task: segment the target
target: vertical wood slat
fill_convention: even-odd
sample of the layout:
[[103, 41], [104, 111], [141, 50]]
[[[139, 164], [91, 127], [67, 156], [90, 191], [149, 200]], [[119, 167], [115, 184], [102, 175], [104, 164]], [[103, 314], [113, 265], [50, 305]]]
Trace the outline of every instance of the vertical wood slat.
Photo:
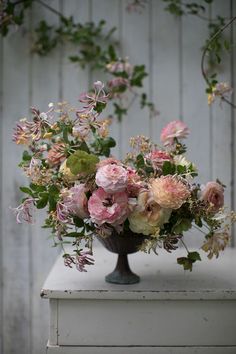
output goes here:
[[[236, 134], [236, 122], [235, 124], [236, 116], [236, 110], [232, 108], [231, 111], [231, 139], [232, 147], [231, 151], [232, 177], [231, 185], [232, 191], [232, 207], [234, 211], [236, 207], [236, 193], [235, 189], [236, 183], [236, 163], [235, 159], [236, 153], [236, 144], [235, 140]], [[231, 84], [234, 89], [232, 97], [232, 101], [236, 106], [236, 92], [235, 88], [236, 78], [236, 68], [235, 63], [236, 53], [236, 49], [234, 45], [233, 50], [231, 56]], [[232, 25], [231, 34], [231, 38], [233, 42], [234, 43], [236, 39], [236, 28], [235, 21], [233, 27]], [[236, 16], [236, 5], [235, 1], [231, 0], [231, 16]], [[233, 234], [232, 246], [235, 247], [236, 245], [236, 228], [234, 225], [233, 229], [234, 235]]]
[[[189, 15], [182, 18], [182, 61], [183, 78], [182, 82], [183, 88], [183, 119], [190, 129], [190, 134], [186, 142], [188, 149], [187, 155], [190, 161], [194, 162], [198, 168], [199, 172], [197, 179], [198, 183], [205, 183], [210, 180], [211, 172], [211, 152], [210, 133], [211, 129], [208, 103], [207, 102], [207, 96], [205, 92], [206, 85], [201, 75], [201, 71], [200, 66], [202, 53], [201, 49], [208, 37], [208, 22], [198, 18], [198, 17]], [[198, 246], [202, 236], [194, 227], [186, 234], [185, 239], [190, 246]], [[203, 16], [207, 17], [209, 11], [206, 4], [206, 12]]]
[[[229, 105], [224, 103], [220, 106], [219, 102], [215, 102], [212, 106], [212, 140], [211, 144], [212, 146], [212, 177], [214, 181], [218, 177], [227, 187], [225, 191], [225, 204], [231, 209], [231, 137], [231, 109]], [[219, 65], [217, 70], [219, 74], [217, 78], [220, 83], [222, 81], [230, 84], [231, 78], [230, 55], [224, 52], [222, 59], [222, 64]], [[215, 0], [212, 4], [212, 18], [215, 18], [219, 13], [223, 17], [229, 18], [230, 14], [230, 0], [227, 0], [223, 2], [219, 0]], [[230, 29], [228, 29], [224, 35], [230, 40]]]
[[[149, 10], [150, 2], [148, 2], [142, 14], [132, 13], [127, 13], [126, 8], [128, 1], [122, 1], [122, 34], [121, 38], [122, 48], [122, 53], [123, 57], [128, 57], [131, 63], [135, 65], [145, 64], [147, 72], [149, 72], [149, 57], [148, 57], [150, 48], [149, 17]], [[130, 136], [142, 135], [149, 136], [150, 122], [148, 109], [140, 110], [139, 99], [138, 97], [129, 110], [129, 114], [125, 116], [122, 122], [122, 134], [121, 153], [123, 157], [130, 150], [129, 143]], [[149, 93], [149, 76], [144, 81], [144, 87], [136, 91]]]
[[[99, 7], [97, 1], [93, 0], [91, 4], [91, 13], [92, 17], [91, 20], [96, 23], [100, 23], [98, 22], [103, 18], [106, 22], [106, 27], [105, 25], [107, 31], [114, 27], [118, 29], [112, 34], [112, 39], [115, 43], [119, 41], [120, 28], [119, 27], [120, 0], [99, 0]], [[120, 124], [115, 117], [112, 119], [112, 123], [110, 127], [110, 135], [116, 140], [117, 144], [115, 148], [111, 152], [114, 156], [119, 157], [120, 153], [121, 140], [120, 133]], [[92, 82], [99, 80], [105, 83], [107, 80], [111, 79], [111, 75], [109, 78], [109, 74], [104, 74], [97, 70], [92, 72], [91, 79]], [[107, 107], [102, 114], [102, 118], [106, 118], [113, 114], [113, 105], [110, 101]], [[119, 48], [117, 48], [119, 53]]]
[[164, 10], [166, 5], [161, 1], [153, 1], [152, 4], [152, 49], [152, 61], [153, 71], [149, 73], [152, 77], [153, 83], [153, 100], [159, 110], [160, 114], [152, 119], [152, 128], [151, 135], [154, 141], [159, 143], [161, 129], [169, 122], [176, 119], [180, 119], [181, 108], [180, 107], [181, 98], [180, 91], [180, 84], [181, 80], [180, 75], [180, 50], [180, 38], [181, 34], [180, 29], [180, 19], [173, 16]]
[[[74, 64], [69, 60], [69, 56], [76, 55], [78, 54], [78, 50], [75, 45], [68, 44], [63, 46], [62, 76], [63, 83], [62, 88], [62, 98], [68, 102], [74, 107], [78, 107], [78, 98], [81, 93], [89, 89], [89, 72], [88, 67], [84, 69], [80, 68], [79, 64]], [[89, 1], [79, 0], [73, 0], [67, 1], [63, 0], [63, 14], [67, 17], [73, 16], [75, 23], [84, 23], [89, 21]]]
[[[3, 111], [3, 41], [1, 37], [0, 40], [0, 138], [1, 136], [0, 143], [0, 166], [1, 172], [3, 169], [3, 164], [2, 147], [1, 143], [2, 141], [2, 137], [3, 119], [2, 115]], [[2, 260], [3, 256], [2, 237], [1, 228], [0, 231], [0, 353], [4, 352], [3, 351], [3, 264]], [[2, 176], [0, 173], [0, 200], [2, 200], [3, 185], [2, 184]], [[2, 219], [2, 208], [0, 208], [0, 222]]]
[[[49, 315], [48, 304], [40, 298], [40, 292], [43, 282], [53, 263], [60, 249], [52, 248], [53, 241], [48, 239], [49, 234], [47, 229], [42, 229], [43, 220], [46, 215], [40, 210], [37, 214], [36, 224], [32, 226], [31, 230], [32, 234], [30, 235], [31, 239], [31, 280], [32, 332], [32, 354], [40, 354], [46, 345], [49, 327]], [[40, 109], [40, 111], [47, 111], [49, 102], [57, 103], [60, 99], [61, 87], [62, 83], [60, 82], [61, 74], [61, 48], [57, 48], [49, 55], [45, 57], [39, 57], [37, 54], [32, 57], [32, 80], [31, 85], [32, 89], [31, 96], [31, 105]], [[43, 7], [39, 4], [35, 3], [33, 7], [32, 26], [35, 27], [41, 19], [48, 21], [56, 25], [59, 24], [59, 17]], [[50, 0], [50, 6], [60, 11], [60, 4], [59, 0]]]
[[[24, 225], [17, 225], [11, 212], [9, 206], [14, 207], [19, 205], [22, 195], [19, 191], [19, 185], [25, 185], [25, 179], [22, 174], [16, 166], [19, 162], [23, 149], [18, 148], [11, 140], [13, 129], [17, 120], [26, 114], [29, 106], [29, 57], [28, 53], [29, 43], [28, 35], [23, 35], [25, 29], [21, 29], [15, 33], [11, 32], [3, 41], [3, 73], [2, 82], [4, 89], [2, 100], [3, 107], [2, 112], [2, 117], [3, 121], [1, 133], [2, 169], [1, 168], [2, 180], [2, 198], [1, 202], [2, 218], [1, 223], [3, 288], [2, 295], [3, 312], [1, 322], [3, 326], [3, 353], [19, 353], [19, 347], [22, 354], [31, 354], [31, 344], [30, 337], [31, 331], [30, 286], [29, 257], [29, 228]], [[28, 17], [27, 15], [25, 27], [28, 27]]]

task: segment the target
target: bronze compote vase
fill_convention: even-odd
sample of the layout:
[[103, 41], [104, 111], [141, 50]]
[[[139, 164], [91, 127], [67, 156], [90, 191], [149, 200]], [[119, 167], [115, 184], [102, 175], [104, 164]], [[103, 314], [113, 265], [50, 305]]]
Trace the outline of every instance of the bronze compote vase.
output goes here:
[[113, 253], [118, 254], [118, 257], [116, 266], [112, 273], [108, 274], [105, 278], [106, 281], [110, 283], [121, 284], [132, 284], [140, 282], [140, 277], [132, 272], [129, 266], [128, 259], [128, 254], [131, 254], [137, 252], [144, 241], [146, 237], [144, 235], [132, 233], [130, 230], [123, 233], [119, 234], [114, 230], [111, 235], [104, 237], [97, 235], [98, 240], [103, 244], [106, 249]]

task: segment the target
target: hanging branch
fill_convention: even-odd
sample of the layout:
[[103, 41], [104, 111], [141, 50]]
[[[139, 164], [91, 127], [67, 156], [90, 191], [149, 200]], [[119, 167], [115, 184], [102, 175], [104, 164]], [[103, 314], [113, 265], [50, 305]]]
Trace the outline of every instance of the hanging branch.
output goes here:
[[[204, 63], [207, 52], [210, 51], [210, 47], [217, 38], [236, 20], [236, 16], [232, 18], [211, 37], [208, 42], [203, 51], [201, 59], [201, 72], [204, 79], [210, 89], [212, 89], [212, 84], [208, 77], [204, 68]], [[236, 109], [236, 105], [235, 105], [226, 98], [221, 94], [219, 94], [221, 99], [235, 109]]]

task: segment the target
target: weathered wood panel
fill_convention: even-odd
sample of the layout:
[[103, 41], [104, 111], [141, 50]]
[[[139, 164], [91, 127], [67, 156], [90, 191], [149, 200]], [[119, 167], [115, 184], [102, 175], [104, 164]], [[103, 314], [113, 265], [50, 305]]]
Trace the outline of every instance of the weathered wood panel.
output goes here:
[[2, 256], [3, 288], [2, 293], [3, 313], [1, 321], [3, 325], [3, 353], [15, 353], [19, 352], [29, 354], [31, 346], [31, 303], [30, 298], [31, 294], [30, 287], [30, 247], [29, 228], [24, 225], [17, 225], [14, 220], [9, 208], [18, 205], [22, 195], [19, 191], [19, 185], [24, 184], [25, 180], [16, 165], [20, 161], [21, 151], [15, 147], [11, 140], [13, 130], [16, 120], [27, 114], [29, 105], [29, 37], [22, 35], [24, 28], [16, 33], [11, 33], [3, 42], [3, 74], [2, 81], [4, 89], [2, 100], [3, 107], [2, 112], [3, 121], [1, 133], [2, 168], [1, 167], [2, 185], [2, 198], [1, 202], [2, 218], [1, 222]]
[[[48, 230], [40, 228], [46, 213], [43, 212], [38, 214], [36, 225], [31, 226], [30, 245], [30, 255], [31, 306], [31, 338], [32, 346], [30, 354], [40, 354], [45, 346], [49, 325], [49, 313], [48, 304], [42, 301], [39, 295], [42, 283], [52, 264], [59, 250], [52, 247], [53, 241], [48, 239], [49, 235]], [[30, 75], [30, 105], [36, 107], [42, 111], [47, 111], [49, 102], [57, 103], [61, 99], [60, 94], [62, 85], [61, 78], [61, 50], [60, 48], [53, 51], [49, 57], [40, 57], [36, 55], [31, 56]], [[51, 13], [36, 2], [33, 8], [32, 24], [33, 28], [42, 18], [52, 23], [59, 24], [59, 19], [57, 15]], [[58, 0], [54, 0], [50, 2], [55, 9], [60, 10]], [[37, 12], [37, 16], [33, 15]]]
[[[127, 151], [130, 136], [139, 134], [150, 135], [158, 142], [161, 128], [168, 122], [174, 119], [183, 119], [191, 128], [191, 135], [187, 142], [189, 148], [188, 157], [197, 163], [201, 172], [200, 181], [205, 182], [218, 176], [228, 187], [226, 193], [227, 204], [232, 207], [236, 204], [234, 191], [236, 171], [235, 157], [236, 151], [235, 137], [236, 131], [235, 112], [225, 105], [220, 108], [217, 102], [210, 111], [207, 105], [204, 82], [200, 74], [200, 51], [207, 34], [207, 23], [192, 16], [185, 17], [181, 20], [164, 11], [165, 4], [160, 0], [149, 0], [142, 14], [126, 12], [127, 0], [49, 0], [49, 4], [67, 15], [73, 15], [77, 21], [85, 22], [91, 20], [97, 22], [104, 17], [109, 28], [113, 26], [118, 27], [115, 37], [121, 42], [120, 51], [121, 57], [128, 56], [133, 64], [145, 64], [150, 76], [145, 79], [144, 89], [155, 103], [160, 112], [159, 116], [151, 119], [147, 110], [141, 111], [137, 101], [132, 107], [129, 114], [120, 125], [116, 121], [111, 130], [118, 143], [114, 153], [121, 156]], [[25, 28], [5, 38], [0, 46], [0, 83], [3, 87], [0, 108], [1, 193], [0, 284], [0, 353], [38, 354], [43, 352], [46, 341], [48, 328], [48, 311], [47, 304], [39, 299], [39, 291], [45, 277], [57, 253], [56, 249], [50, 247], [51, 242], [47, 238], [48, 234], [40, 228], [43, 216], [39, 217], [36, 224], [31, 228], [15, 224], [7, 207], [17, 205], [21, 196], [17, 187], [24, 182], [24, 178], [16, 168], [21, 152], [11, 143], [11, 133], [16, 120], [28, 114], [28, 107], [35, 105], [46, 111], [48, 103], [66, 99], [76, 106], [79, 94], [91, 86], [92, 82], [104, 78], [99, 73], [83, 70], [68, 61], [68, 56], [77, 51], [71, 46], [61, 47], [46, 58], [39, 58], [30, 54], [31, 43]], [[219, 75], [220, 80], [235, 83], [235, 48], [233, 54], [224, 56]], [[231, 0], [221, 1], [215, 0], [206, 16], [220, 14], [227, 17], [236, 12], [235, 3]], [[44, 18], [58, 23], [58, 17], [36, 4], [29, 15], [29, 29]], [[193, 245], [197, 234], [189, 237]], [[231, 34], [236, 38], [234, 24], [234, 30]], [[108, 107], [107, 115], [113, 111]], [[235, 92], [232, 97], [236, 103]]]

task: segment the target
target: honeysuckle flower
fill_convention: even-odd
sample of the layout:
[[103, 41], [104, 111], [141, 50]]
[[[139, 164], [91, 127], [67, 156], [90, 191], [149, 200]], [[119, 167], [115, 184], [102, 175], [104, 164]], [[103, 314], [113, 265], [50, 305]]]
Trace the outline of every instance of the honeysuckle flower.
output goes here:
[[206, 252], [209, 252], [207, 256], [210, 259], [212, 259], [215, 254], [216, 258], [220, 257], [219, 256], [219, 252], [224, 250], [227, 245], [229, 242], [229, 235], [227, 231], [218, 231], [220, 232], [215, 232], [213, 235], [209, 236], [208, 237], [201, 248]]
[[164, 209], [159, 206], [154, 200], [150, 191], [146, 190], [141, 190], [138, 196], [137, 204], [132, 212], [128, 217], [129, 221], [129, 227], [134, 233], [138, 233], [146, 235], [152, 235], [158, 237], [160, 229], [164, 224], [164, 223], [168, 222], [169, 218], [171, 214], [171, 209]]
[[112, 91], [119, 92], [125, 90], [129, 85], [129, 80], [122, 77], [115, 77], [115, 78], [109, 81], [108, 82], [108, 86]]
[[127, 186], [127, 172], [125, 168], [119, 165], [113, 164], [106, 164], [98, 169], [96, 174], [95, 179], [97, 186], [102, 187], [107, 193], [111, 193], [120, 192], [125, 190]]
[[79, 98], [79, 101], [85, 104], [85, 105], [82, 110], [80, 110], [77, 112], [87, 114], [91, 112], [99, 103], [104, 105], [108, 102], [109, 98], [109, 95], [107, 95], [104, 89], [104, 84], [100, 81], [96, 81], [93, 86], [94, 86], [94, 92], [86, 92], [81, 94]]
[[151, 150], [151, 145], [150, 138], [147, 137], [143, 135], [138, 135], [138, 136], [130, 138], [130, 145], [133, 149], [139, 153], [139, 152], [144, 153], [149, 153]]
[[127, 58], [123, 60], [114, 61], [107, 64], [106, 67], [109, 72], [114, 74], [126, 72], [124, 73], [127, 73], [129, 77], [132, 74], [133, 70], [133, 66], [129, 63]]
[[16, 215], [16, 219], [17, 223], [21, 224], [24, 221], [28, 223], [33, 223], [33, 211], [35, 207], [34, 202], [35, 202], [33, 198], [28, 198], [24, 200], [24, 202], [17, 207], [15, 208], [11, 208], [11, 209], [14, 213]]
[[175, 138], [180, 139], [186, 138], [188, 136], [189, 132], [189, 130], [186, 124], [183, 122], [179, 120], [176, 120], [171, 122], [164, 127], [161, 132], [161, 142], [166, 146], [170, 146], [174, 144], [174, 140]]
[[47, 160], [50, 165], [52, 166], [59, 165], [60, 163], [66, 159], [66, 149], [65, 151], [66, 145], [63, 143], [55, 143], [48, 152], [47, 156]]
[[212, 181], [206, 184], [206, 185], [201, 187], [202, 191], [201, 192], [201, 199], [208, 203], [209, 203], [209, 211], [214, 213], [218, 212], [221, 207], [223, 207], [224, 203], [224, 188], [219, 183]]
[[212, 93], [209, 93], [208, 96], [208, 103], [209, 105], [213, 103], [217, 97], [222, 99], [227, 98], [229, 98], [233, 91], [232, 87], [227, 83], [223, 82], [219, 82], [221, 83], [217, 83], [212, 89]]
[[85, 266], [89, 265], [93, 265], [95, 261], [94, 260], [92, 257], [93, 253], [90, 251], [80, 251], [79, 254], [76, 255], [76, 268], [81, 272], [87, 272], [87, 269], [86, 271]]
[[174, 176], [168, 175], [166, 176], [162, 176], [158, 178], [154, 179], [150, 182], [150, 189], [153, 195], [153, 199], [163, 208], [178, 209], [182, 206], [182, 204], [186, 202], [187, 198], [190, 196], [190, 192], [189, 187], [176, 177]]
[[145, 159], [150, 161], [154, 169], [158, 169], [162, 167], [165, 161], [171, 161], [173, 160], [169, 153], [166, 152], [161, 150], [154, 150], [145, 156]]
[[27, 120], [23, 119], [18, 123], [17, 123], [16, 127], [15, 127], [12, 139], [16, 144], [28, 145], [30, 143], [31, 139], [31, 135], [30, 131], [26, 125], [25, 123], [26, 121]]
[[94, 191], [92, 195], [88, 201], [88, 209], [91, 219], [95, 224], [100, 225], [107, 223], [115, 226], [123, 223], [127, 217], [129, 213], [128, 200], [128, 195], [124, 192], [120, 192], [112, 194], [107, 192], [101, 187]]

